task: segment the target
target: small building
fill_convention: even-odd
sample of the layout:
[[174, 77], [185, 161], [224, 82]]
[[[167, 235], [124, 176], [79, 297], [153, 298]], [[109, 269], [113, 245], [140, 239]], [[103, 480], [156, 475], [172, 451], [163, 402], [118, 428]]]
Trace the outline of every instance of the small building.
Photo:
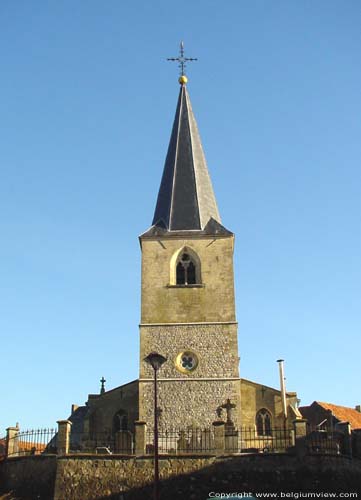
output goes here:
[[359, 405], [355, 406], [355, 408], [351, 408], [324, 402], [314, 401], [311, 405], [300, 407], [299, 410], [303, 417], [303, 418], [307, 419], [310, 428], [316, 430], [335, 430], [339, 424], [348, 422], [351, 426], [351, 430], [361, 429], [361, 406]]

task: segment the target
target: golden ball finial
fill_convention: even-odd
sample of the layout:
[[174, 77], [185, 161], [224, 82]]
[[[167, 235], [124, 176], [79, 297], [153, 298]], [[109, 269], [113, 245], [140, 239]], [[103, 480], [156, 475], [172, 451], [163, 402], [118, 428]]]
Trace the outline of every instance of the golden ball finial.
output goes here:
[[185, 75], [181, 75], [179, 78], [179, 82], [181, 85], [185, 85], [188, 81], [188, 79]]

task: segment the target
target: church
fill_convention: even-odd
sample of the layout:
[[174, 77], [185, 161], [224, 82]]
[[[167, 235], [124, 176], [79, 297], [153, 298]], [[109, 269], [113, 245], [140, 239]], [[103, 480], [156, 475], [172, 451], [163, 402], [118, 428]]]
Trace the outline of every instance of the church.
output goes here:
[[183, 71], [179, 80], [180, 86], [174, 121], [154, 213], [152, 224], [139, 238], [141, 251], [141, 296], [139, 378], [126, 384], [106, 391], [103, 377], [100, 394], [90, 394], [85, 406], [72, 405], [72, 432], [91, 436], [100, 431], [113, 436], [120, 431], [134, 432], [135, 423], [141, 421], [152, 429], [154, 420], [154, 371], [144, 358], [155, 351], [166, 359], [157, 373], [159, 428], [208, 428], [217, 420], [231, 420], [227, 408], [232, 408], [232, 425], [236, 428], [252, 428], [260, 435], [267, 435], [273, 430], [290, 424], [301, 416], [297, 408], [297, 396], [295, 392], [284, 392], [240, 377], [235, 303], [233, 258], [234, 250], [234, 233], [223, 224], [217, 204], [187, 86], [187, 78]]

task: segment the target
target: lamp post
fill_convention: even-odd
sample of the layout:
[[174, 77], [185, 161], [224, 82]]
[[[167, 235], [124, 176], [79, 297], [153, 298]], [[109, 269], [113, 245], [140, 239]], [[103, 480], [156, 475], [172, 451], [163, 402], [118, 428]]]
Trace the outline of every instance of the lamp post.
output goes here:
[[151, 352], [149, 355], [144, 358], [144, 361], [151, 365], [154, 371], [154, 496], [154, 500], [159, 500], [159, 475], [158, 452], [158, 419], [157, 396], [157, 372], [166, 361], [167, 359], [163, 356], [155, 352]]

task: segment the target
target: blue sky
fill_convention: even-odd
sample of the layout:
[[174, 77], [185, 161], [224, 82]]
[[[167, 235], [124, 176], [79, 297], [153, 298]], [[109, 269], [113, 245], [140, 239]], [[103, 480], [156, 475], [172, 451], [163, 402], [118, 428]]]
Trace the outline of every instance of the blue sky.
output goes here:
[[241, 376], [264, 384], [279, 387], [277, 358], [284, 357], [287, 389], [297, 391], [303, 405], [318, 399], [352, 407], [361, 402], [359, 364], [361, 344], [361, 233], [360, 229], [361, 77], [361, 4], [356, 1], [190, 1], [53, 1], [27, 2], [4, 0], [0, 3], [0, 236], [0, 321], [2, 378], [0, 432], [19, 421], [22, 428], [49, 426], [69, 415], [71, 403], [84, 404], [88, 394], [98, 392], [103, 374], [109, 389], [138, 377], [140, 300], [140, 250], [137, 238], [151, 223], [178, 95], [177, 66], [165, 59], [178, 54], [179, 40], [184, 39], [186, 55], [200, 59], [188, 65], [189, 89], [224, 225], [236, 234], [235, 271]]

